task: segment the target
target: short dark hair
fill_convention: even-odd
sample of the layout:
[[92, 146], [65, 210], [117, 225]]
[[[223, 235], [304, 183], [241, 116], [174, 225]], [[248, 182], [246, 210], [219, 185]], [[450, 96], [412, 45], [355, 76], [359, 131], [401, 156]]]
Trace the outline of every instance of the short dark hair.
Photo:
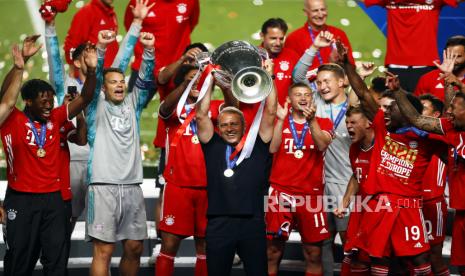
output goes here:
[[105, 81], [105, 76], [109, 73], [118, 73], [124, 76], [124, 72], [119, 68], [113, 67], [108, 67], [110, 68], [105, 68], [103, 71], [103, 78]]
[[[423, 104], [422, 106], [421, 102], [418, 97], [417, 97], [412, 94], [407, 92], [406, 94], [407, 98], [412, 106], [416, 109], [418, 113], [422, 113], [423, 109]], [[405, 93], [403, 92], [394, 92], [397, 93]]]
[[309, 90], [311, 92], [313, 92], [311, 88], [306, 84], [302, 82], [295, 82], [297, 83], [293, 83], [289, 86], [288, 91], [288, 95], [290, 95], [291, 91], [295, 88], [305, 88]]
[[284, 32], [284, 34], [286, 34], [288, 29], [288, 25], [287, 24], [283, 19], [279, 18], [270, 18], [264, 22], [261, 28], [261, 32], [264, 36], [267, 32], [268, 28], [278, 28]]
[[71, 59], [74, 61], [80, 58], [82, 54], [86, 48], [87, 47], [87, 43], [83, 43], [79, 45], [71, 52]]
[[371, 82], [371, 88], [376, 92], [381, 93], [387, 90], [389, 88], [385, 85], [386, 79], [386, 78], [378, 76], [378, 77], [373, 78]]
[[442, 115], [444, 107], [444, 103], [441, 100], [434, 96], [430, 94], [422, 94], [424, 95], [420, 95], [419, 99], [422, 100], [429, 101], [431, 104], [433, 108], [433, 111], [441, 112], [439, 113]]
[[365, 117], [366, 117], [365, 113], [363, 109], [360, 105], [355, 105], [357, 106], [349, 106], [349, 107], [346, 112], [346, 117], [348, 117], [355, 114], [361, 114]]
[[393, 91], [389, 90], [385, 90], [381, 95], [380, 98], [384, 98], [395, 99], [394, 96]]
[[465, 104], [465, 93], [459, 92], [458, 91], [455, 95], [456, 98], [461, 98], [464, 102], [464, 106]]
[[337, 78], [343, 78], [345, 77], [345, 73], [343, 68], [339, 65], [334, 63], [325, 63], [327, 64], [323, 64], [318, 67], [318, 73], [322, 71], [329, 71], [333, 73]]
[[199, 69], [197, 66], [189, 64], [183, 64], [179, 69], [176, 75], [175, 76], [173, 81], [175, 85], [175, 87], [178, 87], [184, 80], [186, 76], [190, 71]]
[[55, 95], [55, 91], [51, 84], [43, 80], [39, 79], [31, 79], [23, 84], [20, 91], [21, 92], [21, 96], [23, 100], [29, 99], [33, 100], [36, 99], [41, 92], [45, 92], [50, 91]]
[[202, 52], [209, 52], [208, 48], [202, 43], [198, 42], [190, 44], [186, 47], [183, 53], [185, 53], [191, 49], [195, 48], [199, 48]]
[[465, 36], [461, 35], [457, 35], [449, 38], [446, 43], [445, 48], [451, 47], [454, 46], [463, 46], [465, 49]]

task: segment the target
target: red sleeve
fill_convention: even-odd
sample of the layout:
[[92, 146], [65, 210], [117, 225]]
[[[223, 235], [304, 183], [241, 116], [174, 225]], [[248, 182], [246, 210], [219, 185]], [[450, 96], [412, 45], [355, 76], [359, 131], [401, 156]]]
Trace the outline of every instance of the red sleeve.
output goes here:
[[192, 33], [198, 23], [200, 14], [199, 0], [194, 0], [193, 7], [192, 15], [190, 17], [190, 23], [191, 31]]
[[376, 113], [372, 123], [372, 126], [375, 131], [375, 132], [382, 131], [384, 132], [385, 128], [384, 113], [381, 109], [378, 109], [377, 113]]
[[124, 18], [124, 24], [126, 31], [128, 31], [130, 27], [133, 20], [133, 15], [131, 7], [130, 7], [131, 5], [134, 6], [134, 0], [130, 0], [126, 8]]
[[92, 21], [93, 16], [91, 15], [91, 11], [89, 6], [85, 6], [79, 10], [74, 16], [64, 42], [64, 47], [66, 62], [71, 65], [73, 63], [71, 59], [70, 54], [71, 49], [75, 48], [82, 43], [86, 42], [90, 34], [91, 27]]
[[423, 94], [429, 93], [427, 87], [427, 82], [426, 75], [423, 75], [419, 80], [415, 89], [414, 94], [415, 96], [419, 96]]
[[444, 4], [455, 8], [456, 7], [458, 6], [458, 1], [456, 0], [443, 0], [443, 2]]
[[51, 113], [51, 121], [61, 127], [62, 126], [67, 122], [69, 121], [68, 118], [68, 105], [60, 105], [62, 106], [53, 109]]
[[447, 118], [440, 118], [440, 125], [444, 134], [445, 135], [447, 136], [449, 132], [454, 131], [454, 127], [452, 121]]
[[349, 158], [351, 166], [351, 168], [354, 174], [355, 174], [354, 167], [355, 169], [355, 161], [354, 163], [357, 153], [357, 152], [359, 148], [359, 144], [357, 143], [352, 143], [349, 149]]
[[9, 129], [11, 124], [17, 119], [21, 112], [15, 106], [12, 111], [10, 113], [7, 118], [0, 127], [1, 130]]
[[316, 118], [321, 130], [326, 131], [331, 134], [331, 137], [333, 134], [333, 124], [331, 120], [327, 118], [320, 118], [318, 117]]
[[364, 0], [364, 4], [368, 7], [372, 6], [377, 5], [384, 7], [387, 3], [387, 1], [385, 0]]

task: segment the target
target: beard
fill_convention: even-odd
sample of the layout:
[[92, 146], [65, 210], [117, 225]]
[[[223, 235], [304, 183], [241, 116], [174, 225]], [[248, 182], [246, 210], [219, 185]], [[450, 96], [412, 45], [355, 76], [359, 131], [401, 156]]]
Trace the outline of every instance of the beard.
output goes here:
[[462, 71], [465, 70], [465, 62], [462, 63], [458, 64], [455, 64], [453, 70], [454, 75], [456, 75]]

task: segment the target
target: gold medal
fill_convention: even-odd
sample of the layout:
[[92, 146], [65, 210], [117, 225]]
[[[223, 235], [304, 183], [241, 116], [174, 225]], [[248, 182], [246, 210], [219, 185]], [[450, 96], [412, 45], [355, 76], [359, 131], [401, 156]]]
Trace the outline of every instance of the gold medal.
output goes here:
[[229, 178], [230, 177], [234, 175], [234, 171], [231, 169], [229, 168], [224, 171], [224, 176]]
[[46, 152], [43, 148], [39, 148], [36, 153], [39, 158], [44, 158], [46, 156]]
[[298, 159], [299, 159], [303, 158], [304, 154], [302, 150], [298, 149], [300, 150], [296, 150], [294, 153], [294, 157]]
[[191, 141], [193, 144], [199, 144], [199, 139], [197, 135], [193, 135], [195, 136], [192, 136]]

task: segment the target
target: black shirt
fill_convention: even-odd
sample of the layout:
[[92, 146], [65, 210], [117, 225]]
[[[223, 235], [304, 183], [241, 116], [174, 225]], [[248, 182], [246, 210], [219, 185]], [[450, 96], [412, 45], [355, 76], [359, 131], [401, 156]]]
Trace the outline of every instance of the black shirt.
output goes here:
[[215, 132], [209, 143], [202, 144], [207, 174], [208, 216], [221, 216], [225, 215], [240, 216], [248, 215], [263, 216], [264, 210], [265, 196], [267, 195], [268, 181], [271, 165], [272, 156], [269, 152], [269, 143], [264, 143], [258, 134], [250, 159], [245, 159], [237, 166], [233, 167], [234, 175], [230, 177], [225, 177], [224, 172], [227, 168], [225, 159], [227, 143]]

